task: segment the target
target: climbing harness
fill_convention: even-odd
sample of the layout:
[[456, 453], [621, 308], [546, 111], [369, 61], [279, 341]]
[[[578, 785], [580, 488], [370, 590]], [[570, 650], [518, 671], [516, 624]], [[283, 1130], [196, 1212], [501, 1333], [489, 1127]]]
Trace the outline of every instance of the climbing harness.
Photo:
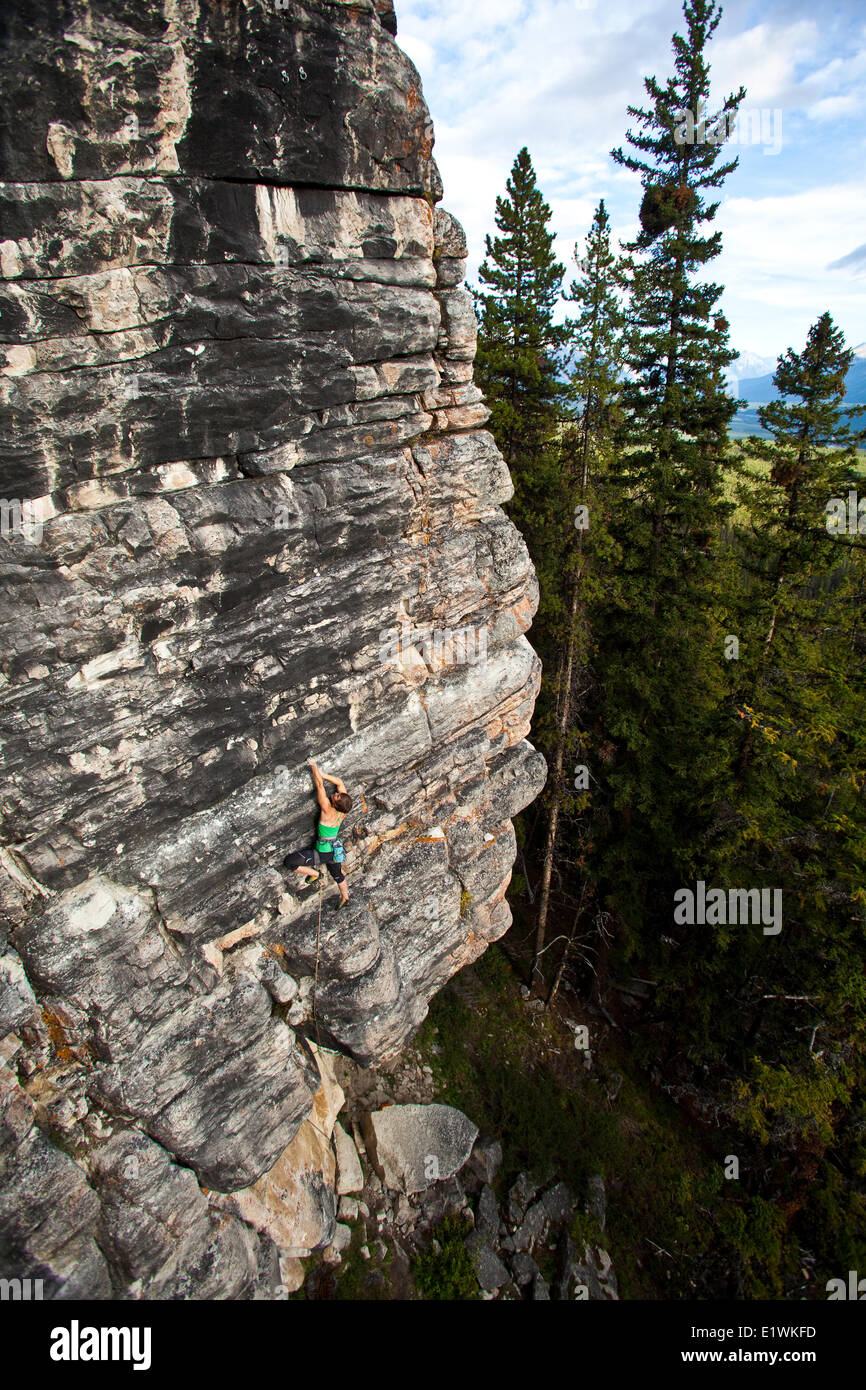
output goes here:
[[324, 825], [320, 820], [318, 824], [315, 851], [317, 855], [323, 853], [332, 852], [334, 863], [342, 863], [345, 858], [345, 851], [340, 836], [342, 818], [340, 823], [335, 826]]

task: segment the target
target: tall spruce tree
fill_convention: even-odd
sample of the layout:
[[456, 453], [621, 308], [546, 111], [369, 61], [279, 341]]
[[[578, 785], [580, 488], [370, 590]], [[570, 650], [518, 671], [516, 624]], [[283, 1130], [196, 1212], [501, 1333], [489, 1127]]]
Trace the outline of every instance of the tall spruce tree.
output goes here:
[[[735, 356], [729, 345], [727, 323], [716, 308], [723, 288], [703, 278], [707, 266], [721, 251], [721, 234], [708, 230], [720, 204], [707, 198], [736, 167], [717, 140], [690, 140], [689, 112], [697, 135], [706, 116], [711, 80], [705, 51], [722, 14], [714, 0], [686, 0], [686, 33], [673, 35], [674, 75], [664, 84], [646, 78], [649, 109], [629, 107], [640, 129], [626, 135], [634, 154], [612, 151], [615, 162], [641, 175], [641, 233], [628, 247], [623, 279], [629, 296], [625, 332], [623, 411], [617, 466], [611, 478], [618, 492], [610, 527], [622, 553], [615, 598], [598, 631], [603, 692], [597, 724], [604, 741], [604, 797], [595, 799], [599, 849], [595, 868], [632, 936], [654, 934], [669, 917], [672, 888], [692, 866], [717, 795], [719, 708], [724, 698], [724, 634], [714, 613], [719, 587], [716, 546], [729, 509], [724, 496], [728, 425], [738, 406], [723, 389], [723, 371]], [[745, 94], [740, 88], [706, 124], [706, 130], [735, 112]]]
[[[496, 224], [501, 235], [486, 240], [487, 256], [478, 273], [484, 290], [476, 292], [479, 331], [475, 375], [491, 409], [491, 430], [510, 467], [515, 493], [507, 509], [526, 542], [539, 579], [540, 601], [535, 630], [536, 646], [545, 665], [556, 657], [556, 633], [564, 605], [563, 566], [568, 544], [568, 493], [559, 458], [563, 385], [559, 378], [567, 328], [552, 321], [565, 269], [553, 254], [554, 235], [549, 228], [551, 213], [540, 192], [527, 149], [518, 153], [506, 186], [506, 196], [496, 199]], [[545, 691], [537, 711], [537, 725], [545, 724]]]
[[573, 441], [577, 446], [582, 485], [586, 487], [589, 465], [593, 450], [603, 453], [607, 451], [616, 431], [622, 382], [622, 329], [624, 321], [620, 295], [621, 271], [610, 241], [610, 220], [603, 198], [597, 207], [582, 257], [576, 245], [574, 254], [581, 277], [573, 279], [565, 298], [578, 306], [577, 316], [568, 325], [573, 364], [568, 392], [578, 421]]
[[[826, 1151], [848, 1146], [853, 1096], [862, 1091], [866, 1025], [866, 895], [862, 877], [866, 857], [866, 636], [862, 611], [866, 588], [866, 537], [850, 525], [849, 491], [857, 487], [857, 447], [866, 434], [852, 426], [844, 380], [853, 355], [827, 312], [812, 326], [803, 352], [787, 350], [773, 378], [781, 397], [758, 411], [770, 440], [752, 439], [739, 495], [746, 516], [736, 531], [744, 575], [740, 604], [743, 653], [732, 686], [734, 819], [715, 855], [718, 875], [782, 891], [783, 929], [777, 941], [749, 933], [735, 933], [701, 952], [703, 1008], [719, 1026], [718, 982], [726, 981], [722, 1016], [738, 1047], [727, 1049], [726, 1064], [737, 1063], [740, 1111], [751, 1138], [772, 1143], [786, 1159], [768, 1194], [785, 1203], [790, 1216], [807, 1200]], [[855, 1165], [836, 1156], [822, 1170], [839, 1197], [863, 1213], [863, 1195]]]
[[552, 212], [540, 193], [528, 150], [524, 147], [517, 156], [506, 184], [506, 197], [497, 196], [495, 221], [501, 235], [486, 238], [486, 257], [478, 272], [482, 289], [475, 294], [480, 323], [475, 375], [492, 411], [490, 427], [512, 469], [525, 469], [535, 462], [539, 449], [548, 442], [559, 413], [562, 390], [559, 375], [561, 352], [567, 335], [564, 327], [552, 321], [565, 270], [553, 254], [554, 237], [548, 226]]
[[[856, 561], [860, 549], [849, 550], [852, 538], [847, 532], [847, 495], [856, 478], [857, 447], [865, 435], [852, 423], [866, 408], [851, 407], [845, 400], [845, 379], [854, 355], [827, 312], [811, 328], [802, 354], [789, 349], [779, 360], [773, 380], [780, 397], [759, 409], [759, 420], [771, 438], [752, 437], [748, 442], [749, 459], [741, 474], [739, 497], [747, 511], [749, 526], [739, 529], [741, 563], [748, 583], [742, 627], [750, 633], [743, 659], [737, 667], [736, 694], [750, 707], [763, 688], [778, 688], [780, 670], [793, 682], [785, 698], [795, 704], [804, 666], [810, 664], [803, 650], [779, 653], [790, 643], [796, 646], [809, 630], [807, 596], [820, 612], [830, 583], [835, 591]], [[756, 743], [755, 724], [746, 717], [736, 765], [737, 783], [741, 786]], [[823, 512], [829, 498], [845, 499], [845, 523]], [[839, 539], [850, 542], [847, 557], [843, 564]], [[777, 675], [766, 677], [771, 667]]]
[[[541, 852], [541, 878], [536, 925], [534, 985], [537, 994], [544, 990], [545, 973], [542, 969], [561, 817], [568, 819], [569, 839], [577, 841], [578, 861], [583, 855], [588, 824], [579, 819], [588, 799], [585, 772], [572, 779], [572, 766], [587, 767], [588, 749], [584, 721], [586, 702], [592, 688], [590, 609], [605, 591], [611, 568], [606, 520], [606, 479], [617, 421], [620, 378], [622, 311], [620, 301], [618, 260], [610, 245], [610, 220], [602, 199], [595, 213], [583, 256], [576, 245], [575, 256], [580, 275], [572, 281], [566, 298], [578, 306], [577, 316], [568, 325], [573, 363], [568, 395], [575, 419], [562, 432], [558, 465], [568, 498], [568, 514], [574, 521], [562, 570], [564, 599], [556, 659], [545, 678], [545, 693], [553, 696], [544, 747], [551, 761], [545, 799], [547, 826]], [[577, 911], [568, 913], [570, 924], [555, 980], [559, 978], [592, 903], [588, 880], [581, 884]]]
[[[550, 209], [542, 197], [527, 148], [521, 149], [514, 162], [504, 197], [497, 197], [495, 221], [500, 235], [486, 238], [487, 256], [478, 273], [482, 288], [474, 293], [479, 323], [476, 376], [491, 409], [490, 428], [509, 465], [515, 492], [507, 509], [526, 542], [538, 576], [540, 599], [534, 627], [534, 642], [545, 670], [557, 668], [568, 592], [564, 574], [570, 542], [569, 487], [561, 466], [560, 447], [565, 391], [559, 375], [568, 330], [553, 321], [565, 268], [555, 259]], [[555, 695], [549, 682], [544, 682], [536, 705], [534, 727], [537, 744], [547, 752], [553, 744]], [[518, 842], [522, 850], [526, 840], [526, 822], [517, 822]]]

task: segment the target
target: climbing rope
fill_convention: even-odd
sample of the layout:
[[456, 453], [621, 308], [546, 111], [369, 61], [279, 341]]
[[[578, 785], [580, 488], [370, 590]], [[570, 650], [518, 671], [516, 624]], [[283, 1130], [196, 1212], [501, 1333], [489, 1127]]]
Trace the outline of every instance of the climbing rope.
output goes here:
[[323, 891], [323, 874], [320, 870], [318, 893], [318, 914], [316, 940], [316, 950], [314, 974], [314, 983], [312, 995], [312, 1008], [316, 1031], [317, 1046], [321, 1049], [321, 1045], [317, 1007], [317, 992], [319, 965]]

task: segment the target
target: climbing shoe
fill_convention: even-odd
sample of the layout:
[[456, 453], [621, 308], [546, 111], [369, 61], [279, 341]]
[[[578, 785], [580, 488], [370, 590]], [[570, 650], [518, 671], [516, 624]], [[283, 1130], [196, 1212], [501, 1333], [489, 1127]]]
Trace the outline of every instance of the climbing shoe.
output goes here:
[[332, 911], [339, 911], [348, 906], [348, 902], [338, 897], [331, 905]]

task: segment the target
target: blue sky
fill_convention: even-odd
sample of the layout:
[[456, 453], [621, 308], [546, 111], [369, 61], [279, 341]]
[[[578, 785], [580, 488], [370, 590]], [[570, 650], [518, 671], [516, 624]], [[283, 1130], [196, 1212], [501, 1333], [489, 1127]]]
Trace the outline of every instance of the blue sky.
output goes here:
[[[519, 147], [527, 144], [558, 235], [557, 250], [571, 277], [575, 241], [584, 236], [599, 198], [604, 197], [618, 238], [634, 236], [640, 199], [639, 178], [614, 166], [608, 152], [625, 141], [628, 104], [642, 105], [644, 75], [666, 79], [672, 67], [670, 36], [684, 27], [680, 0], [397, 0], [398, 41], [417, 65], [436, 129], [436, 153], [445, 186], [444, 205], [464, 223], [470, 243], [469, 278], [473, 279], [484, 250], [484, 233], [493, 231], [494, 206]], [[716, 224], [722, 230], [724, 249], [711, 274], [727, 286], [723, 303], [736, 349], [773, 357], [789, 346], [802, 347], [809, 326], [828, 308], [852, 345], [866, 340], [866, 9], [864, 0], [817, 4], [803, 0], [729, 0], [709, 50], [714, 100], [743, 84], [748, 88], [743, 110], [764, 110], [767, 144], [737, 143], [740, 164], [725, 184]]]

